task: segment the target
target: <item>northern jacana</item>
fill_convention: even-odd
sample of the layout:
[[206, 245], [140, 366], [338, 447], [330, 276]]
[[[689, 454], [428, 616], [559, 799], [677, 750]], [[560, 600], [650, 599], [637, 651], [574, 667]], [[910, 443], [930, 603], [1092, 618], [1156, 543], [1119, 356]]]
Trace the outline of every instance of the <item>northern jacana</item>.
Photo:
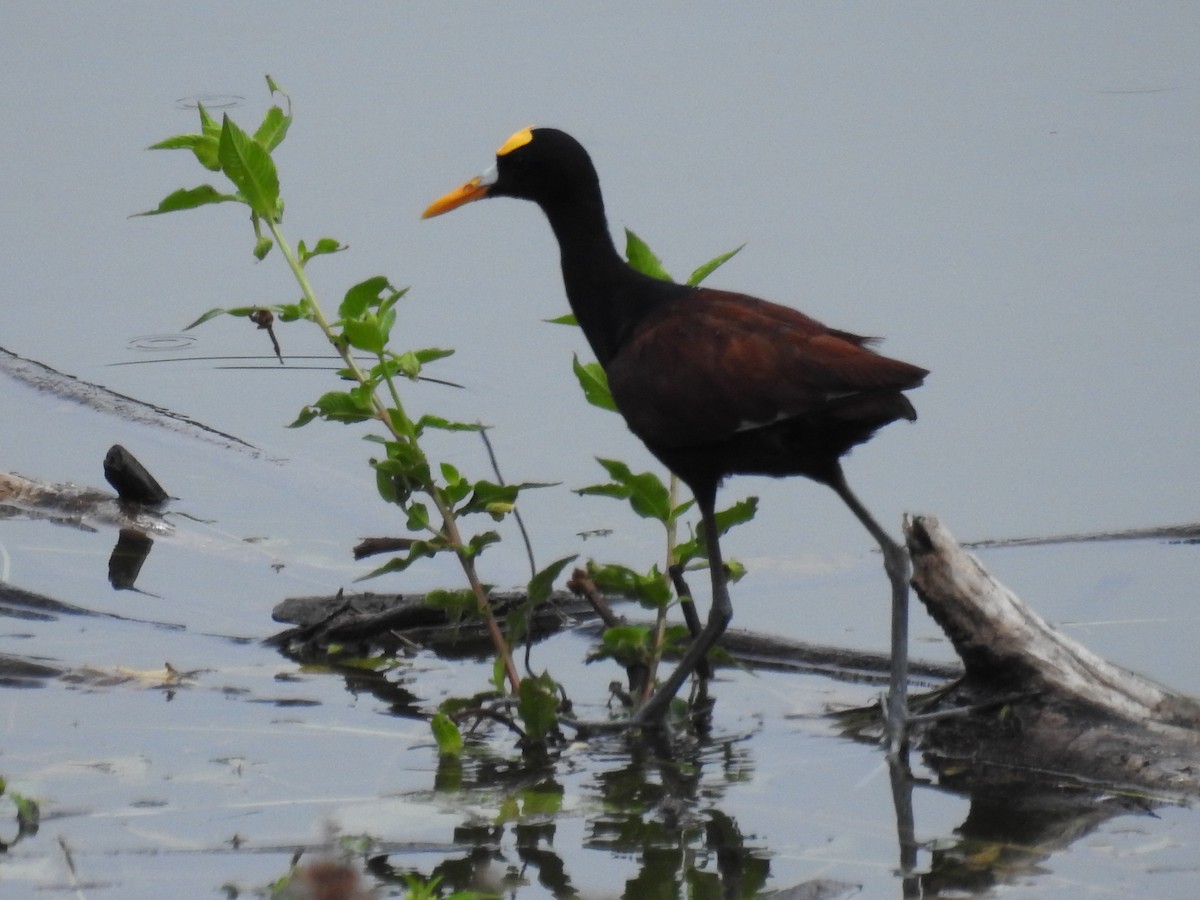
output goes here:
[[518, 131], [498, 149], [494, 167], [432, 203], [422, 217], [430, 218], [477, 199], [506, 196], [533, 201], [543, 210], [558, 241], [567, 299], [594, 353], [607, 374], [612, 394], [631, 431], [692, 490], [702, 517], [712, 581], [712, 604], [707, 622], [675, 670], [634, 716], [640, 724], [660, 720], [676, 692], [723, 633], [732, 615], [714, 515], [717, 487], [732, 474], [801, 475], [833, 488], [879, 544], [892, 586], [892, 668], [886, 712], [893, 750], [901, 743], [906, 712], [908, 557], [847, 487], [840, 460], [851, 448], [870, 439], [877, 429], [898, 419], [915, 420], [916, 412], [903, 392], [921, 385], [927, 371], [873, 352], [870, 339], [828, 327], [796, 310], [746, 295], [664, 282], [635, 271], [619, 256], [609, 233], [598, 177], [589, 155], [575, 139], [558, 129], [534, 128]]

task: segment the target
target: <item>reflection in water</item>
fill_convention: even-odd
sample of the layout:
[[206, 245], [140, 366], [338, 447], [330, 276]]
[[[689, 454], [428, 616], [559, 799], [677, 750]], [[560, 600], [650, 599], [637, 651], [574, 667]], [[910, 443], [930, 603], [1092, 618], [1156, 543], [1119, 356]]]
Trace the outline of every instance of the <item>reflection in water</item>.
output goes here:
[[642, 864], [636, 876], [626, 882], [625, 897], [755, 897], [764, 886], [770, 872], [767, 849], [747, 841], [735, 819], [718, 808], [727, 786], [753, 777], [754, 767], [744, 735], [671, 741], [659, 733], [642, 739], [628, 738], [613, 758], [621, 764], [596, 775], [595, 784], [602, 810], [591, 819], [585, 847], [636, 856]]
[[[1002, 785], [992, 778], [968, 791], [971, 801], [967, 817], [955, 831], [955, 839], [942, 842], [933, 850], [929, 870], [920, 877], [923, 896], [976, 894], [1041, 873], [1043, 864], [1057, 852], [1067, 849], [1111, 818], [1129, 813], [1151, 815], [1154, 804], [1144, 798], [1075, 787], [1049, 779], [1040, 784], [1018, 779]], [[950, 778], [962, 782], [961, 773]]]
[[922, 897], [920, 881], [916, 874], [918, 848], [915, 835], [915, 824], [912, 800], [913, 780], [908, 758], [908, 750], [886, 756], [896, 818], [897, 837], [899, 846], [899, 871], [902, 889], [901, 893], [904, 898]]
[[[952, 758], [925, 748], [922, 761], [936, 774], [936, 789], [966, 797], [970, 802], [967, 816], [951, 835], [918, 843], [912, 795], [914, 788], [928, 788], [933, 782], [914, 778], [906, 758], [888, 759], [899, 852], [899, 895], [903, 898], [975, 895], [1041, 873], [1043, 864], [1058, 852], [1069, 848], [1109, 819], [1129, 814], [1145, 815], [1166, 801], [1116, 788], [1105, 790], [1071, 776], [978, 762], [966, 757]], [[874, 745], [878, 738], [852, 727], [843, 734]], [[838, 715], [842, 722], [860, 722], [861, 709]], [[927, 868], [918, 868], [918, 856], [922, 851], [929, 853]]]
[[[622, 896], [636, 899], [682, 897], [747, 898], [760, 896], [771, 871], [766, 849], [744, 835], [736, 819], [719, 809], [727, 787], [753, 777], [753, 766], [744, 734], [720, 738], [669, 740], [663, 738], [609, 737], [588, 750], [599, 770], [584, 792], [584, 848], [637, 862], [637, 872], [626, 880]], [[455, 830], [455, 842], [464, 848], [460, 856], [443, 860], [422, 876], [439, 877], [446, 890], [483, 890], [515, 894], [520, 885], [536, 883], [556, 897], [580, 896], [567, 865], [572, 849], [560, 853], [554, 846], [561, 816], [578, 814], [563, 807], [567, 790], [557, 774], [566, 767], [562, 758], [498, 758], [478, 746], [465, 758], [442, 757], [435, 779], [436, 795], [495, 811], [495, 815], [474, 816]], [[392, 864], [384, 857], [373, 860], [371, 870], [386, 881], [399, 882], [413, 870]]]
[[153, 546], [153, 540], [143, 532], [130, 528], [121, 528], [118, 540], [109, 558], [108, 569], [109, 582], [115, 590], [135, 589], [135, 582], [148, 555]]
[[[691, 732], [669, 735], [605, 734], [586, 745], [539, 755], [508, 753], [508, 741], [479, 734], [470, 736], [466, 755], [441, 757], [430, 790], [415, 800], [445, 809], [466, 810], [453, 835], [458, 851], [423, 866], [410, 849], [388, 845], [386, 835], [373, 835], [380, 850], [369, 866], [374, 876], [388, 883], [402, 883], [406, 875], [440, 879], [445, 891], [482, 890], [518, 898], [528, 886], [533, 896], [588, 897], [584, 884], [595, 884], [598, 869], [606, 889], [619, 880], [619, 896], [632, 900], [692, 898], [840, 898], [854, 895], [859, 886], [818, 878], [779, 891], [771, 888], [773, 848], [782, 852], [794, 837], [782, 832], [777, 849], [729, 810], [733, 788], [757, 778], [760, 766], [776, 769], [784, 762], [756, 760], [757, 733], [710, 735]], [[888, 760], [897, 846], [893, 897], [908, 898], [973, 894], [1039, 874], [1048, 859], [1115, 816], [1149, 811], [1148, 801], [1015, 771], [1004, 778], [963, 761], [935, 772], [938, 790], [968, 797], [970, 810], [958, 828], [918, 843], [912, 790], [931, 790], [924, 776], [915, 779], [905, 758]], [[357, 689], [383, 696], [386, 685], [406, 698], [393, 706], [400, 715], [421, 716], [421, 701], [379, 673], [344, 672]]]

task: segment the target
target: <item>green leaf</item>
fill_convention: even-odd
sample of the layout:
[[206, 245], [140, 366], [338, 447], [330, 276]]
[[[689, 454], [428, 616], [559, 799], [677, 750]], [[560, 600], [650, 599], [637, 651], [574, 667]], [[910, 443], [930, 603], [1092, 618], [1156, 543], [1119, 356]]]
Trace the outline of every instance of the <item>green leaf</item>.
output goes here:
[[695, 505], [695, 499], [688, 499], [678, 504], [671, 512], [671, 520], [676, 521], [685, 513]]
[[431, 720], [431, 729], [437, 743], [439, 754], [456, 756], [461, 754], [463, 750], [463, 739], [457, 724], [443, 712], [436, 712]]
[[[150, 146], [148, 149], [184, 149], [191, 150], [202, 166], [211, 171], [220, 171], [220, 164], [218, 160], [218, 132], [214, 130], [210, 132], [206, 129], [203, 134], [189, 134], [173, 136]], [[199, 106], [202, 116], [202, 128], [207, 114], [202, 105]]]
[[337, 253], [346, 250], [347, 246], [332, 238], [321, 238], [310, 250], [302, 239], [299, 243], [297, 251], [299, 262], [304, 266], [311, 258], [321, 255]]
[[387, 335], [378, 318], [372, 313], [366, 313], [360, 318], [343, 321], [343, 335], [355, 349], [374, 354], [382, 353], [386, 345]]
[[428, 462], [421, 449], [415, 442], [407, 440], [400, 441], [384, 439], [383, 443], [387, 451], [388, 456], [387, 463], [402, 467], [405, 475], [425, 483], [430, 482], [430, 473]]
[[430, 558], [449, 548], [436, 541], [419, 540], [414, 542], [405, 555], [393, 558], [383, 565], [354, 580], [362, 581], [393, 572], [403, 572], [416, 562], [424, 558]]
[[670, 521], [672, 511], [668, 489], [657, 475], [651, 472], [634, 474], [625, 463], [618, 460], [598, 458], [598, 462], [604, 467], [614, 481], [627, 491], [627, 498], [634, 511], [643, 518], [651, 518], [666, 524]]
[[554, 486], [556, 483], [522, 483], [501, 485], [485, 480], [479, 480], [474, 483], [470, 499], [455, 511], [458, 516], [484, 512], [491, 514], [498, 520], [504, 516], [496, 514], [501, 506], [511, 508], [516, 501], [520, 492], [524, 490]]
[[396, 320], [396, 314], [394, 310], [388, 309], [384, 309], [381, 305], [378, 317], [378, 326], [383, 336], [385, 345], [390, 339], [391, 332]]
[[[453, 467], [446, 463], [442, 463], [441, 468], [445, 483], [442, 489], [443, 498], [452, 506], [456, 506], [460, 502], [471, 492], [472, 486], [471, 482], [457, 473]], [[454, 475], [446, 474], [451, 471]]]
[[541, 675], [522, 679], [519, 686], [518, 714], [523, 724], [527, 736], [538, 741], [542, 740], [557, 726], [558, 686], [547, 672]]
[[636, 664], [644, 664], [650, 656], [650, 648], [652, 644], [652, 627], [648, 625], [618, 625], [606, 629], [602, 635], [601, 646], [587, 657], [589, 662], [610, 658], [627, 667]]
[[[407, 477], [406, 470], [398, 462], [391, 460], [378, 461], [372, 459], [371, 464], [375, 470], [377, 492], [385, 502], [392, 503], [403, 506], [410, 498], [414, 488], [413, 480]], [[293, 427], [304, 424], [311, 420], [313, 416], [303, 422], [298, 420]]]
[[444, 358], [451, 356], [456, 352], [452, 349], [440, 348], [426, 348], [413, 351], [411, 351], [422, 365]]
[[673, 598], [670, 586], [656, 565], [647, 574], [640, 574], [629, 568], [618, 564], [611, 564], [596, 566], [589, 564], [589, 574], [595, 584], [602, 592], [636, 600], [643, 606], [650, 609], [660, 609], [669, 604]]
[[[715, 513], [719, 536], [723, 535], [729, 530], [754, 518], [757, 510], [758, 497], [749, 497]], [[675, 563], [685, 565], [694, 560], [707, 560], [708, 556], [704, 536], [703, 522], [697, 526], [695, 535], [689, 541], [677, 543], [675, 550]], [[745, 571], [735, 560], [725, 559], [725, 564], [731, 581], [737, 581]]]
[[507, 670], [503, 656], [498, 652], [493, 659], [491, 680], [490, 682], [497, 694], [504, 694], [507, 680]]
[[637, 650], [643, 650], [648, 649], [651, 643], [652, 626], [643, 624], [636, 624], [632, 625], [618, 625], [605, 629], [602, 639], [605, 646], [624, 646]]
[[466, 554], [470, 558], [475, 558], [488, 546], [500, 541], [500, 537], [495, 531], [489, 531], [472, 537], [464, 549]]
[[574, 490], [577, 495], [584, 496], [602, 496], [614, 499], [627, 500], [631, 494], [630, 489], [622, 485], [614, 483], [606, 483], [602, 484], [596, 484]]
[[419, 376], [421, 369], [421, 363], [417, 355], [411, 351], [408, 351], [394, 356], [394, 360], [400, 373], [406, 377], [415, 380]]
[[686, 283], [691, 286], [695, 286], [699, 284], [704, 280], [714, 271], [738, 253], [744, 248], [745, 244], [743, 244], [728, 252], [715, 257], [711, 260], [697, 268], [689, 277]]
[[715, 516], [719, 535], [723, 535], [732, 528], [749, 521], [755, 517], [757, 510], [758, 500], [757, 496], [751, 496], [723, 510], [716, 511]]
[[338, 314], [339, 319], [346, 320], [360, 318], [370, 307], [379, 305], [381, 294], [390, 286], [386, 276], [373, 276], [351, 287], [346, 293], [339, 307]]
[[488, 504], [499, 502], [511, 503], [516, 499], [518, 491], [516, 486], [502, 485], [484, 480], [480, 480], [474, 484], [471, 500], [456, 512], [461, 515], [484, 511]]
[[729, 558], [723, 560], [727, 574], [728, 579], [730, 583], [736, 583], [746, 574], [747, 570], [745, 566], [736, 559]]
[[415, 501], [408, 504], [406, 508], [407, 512], [407, 526], [410, 531], [424, 531], [430, 529], [430, 520], [428, 510], [424, 504]]
[[222, 171], [219, 159], [219, 143], [221, 127], [206, 110], [202, 103], [197, 102], [197, 106], [201, 127], [201, 135], [203, 140], [193, 148], [193, 152], [200, 164], [211, 171]]
[[213, 308], [202, 315], [183, 329], [185, 331], [196, 327], [214, 318], [231, 313], [231, 311], [223, 308]]
[[478, 423], [464, 423], [451, 421], [438, 416], [426, 415], [417, 420], [416, 427], [419, 432], [427, 428], [433, 428], [448, 431], [483, 431], [488, 427]]
[[563, 569], [577, 558], [577, 554], [559, 559], [553, 562], [535, 574], [528, 583], [527, 591], [530, 603], [536, 605], [542, 604], [550, 597], [554, 583]]
[[254, 140], [268, 152], [273, 150], [283, 141], [292, 122], [291, 116], [287, 114], [278, 106], [272, 106], [266, 113], [262, 122], [254, 134]]
[[616, 412], [617, 407], [610, 391], [606, 374], [598, 362], [581, 364], [576, 354], [573, 358], [573, 369], [588, 402], [593, 405], [606, 410]]
[[134, 214], [134, 217], [157, 215], [196, 208], [206, 205], [225, 202], [239, 202], [239, 198], [233, 195], [221, 193], [210, 185], [202, 185], [195, 188], [178, 190], [165, 197], [155, 209]]
[[255, 214], [269, 221], [276, 221], [279, 214], [279, 180], [273, 161], [265, 149], [248, 135], [226, 114], [223, 119], [218, 155], [222, 170], [238, 189], [243, 199], [248, 203]]
[[219, 138], [221, 126], [218, 123], [207, 110], [202, 103], [198, 102], [197, 106], [201, 127], [201, 132], [203, 137], [212, 139], [214, 143], [214, 147]]
[[181, 134], [164, 139], [149, 146], [147, 149], [193, 149], [197, 144], [206, 140], [205, 136], [201, 134]]
[[573, 313], [568, 313], [561, 316], [545, 320], [544, 321], [550, 324], [556, 324], [574, 326], [578, 326], [578, 321]]
[[307, 299], [302, 297], [301, 300], [294, 304], [284, 304], [274, 307], [278, 314], [281, 321], [286, 322], [301, 320], [313, 320], [314, 316], [311, 305]]
[[631, 267], [642, 273], [663, 281], [673, 282], [673, 278], [667, 273], [658, 257], [652, 252], [646, 243], [631, 230], [626, 227], [626, 257]]
[[356, 389], [348, 392], [326, 392], [312, 406], [320, 417], [329, 421], [349, 423], [375, 418], [374, 410], [369, 399], [360, 391]]
[[475, 617], [479, 611], [477, 600], [472, 590], [468, 588], [453, 590], [434, 590], [427, 593], [424, 599], [424, 605], [443, 612], [452, 623], [457, 623]]
[[409, 445], [415, 448], [418, 435], [416, 428], [406, 415], [403, 409], [393, 407], [386, 410], [390, 424], [396, 433], [402, 436], [408, 441]]
[[389, 292], [388, 296], [381, 299], [379, 306], [379, 313], [382, 315], [392, 308], [398, 301], [406, 295], [409, 289], [408, 287], [397, 289], [389, 284], [388, 286]]
[[318, 411], [310, 405], [302, 408], [294, 421], [290, 423], [287, 427], [292, 428], [298, 428], [308, 424], [318, 417]]
[[[370, 375], [373, 379], [381, 380], [400, 376], [418, 381], [424, 368], [422, 360], [424, 351], [410, 351], [400, 354], [385, 349], [381, 354], [381, 362], [370, 368]], [[388, 312], [385, 317], [387, 320], [386, 324], [389, 329], [394, 322], [394, 313]], [[443, 381], [437, 383], [447, 386], [460, 388], [463, 386]], [[432, 358], [450, 355], [453, 351], [441, 351]], [[440, 418], [431, 415], [431, 421]], [[476, 431], [484, 426], [479, 426]]]

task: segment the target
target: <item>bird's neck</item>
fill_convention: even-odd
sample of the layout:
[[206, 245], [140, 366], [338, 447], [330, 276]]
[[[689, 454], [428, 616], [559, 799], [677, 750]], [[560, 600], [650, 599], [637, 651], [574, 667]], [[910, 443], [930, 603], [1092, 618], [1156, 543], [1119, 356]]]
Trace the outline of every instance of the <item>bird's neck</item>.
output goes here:
[[[634, 327], [656, 304], [659, 294], [675, 286], [650, 278], [632, 269], [618, 253], [609, 232], [603, 205], [597, 188], [594, 196], [574, 199], [560, 208], [550, 204], [543, 206], [559, 245], [565, 289], [572, 310], [600, 363], [606, 368]], [[653, 290], [645, 290], [645, 282], [650, 282]]]

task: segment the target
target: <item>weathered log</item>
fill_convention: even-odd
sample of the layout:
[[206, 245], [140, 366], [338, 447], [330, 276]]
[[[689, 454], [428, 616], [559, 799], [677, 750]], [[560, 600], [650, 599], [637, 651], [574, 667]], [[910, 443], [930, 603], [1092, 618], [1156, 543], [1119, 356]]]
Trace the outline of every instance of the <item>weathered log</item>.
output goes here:
[[1200, 702], [1101, 658], [1051, 626], [990, 575], [974, 556], [963, 550], [935, 517], [914, 517], [904, 525], [913, 564], [913, 584], [920, 599], [951, 640], [966, 668], [962, 681], [938, 700], [939, 704], [975, 707], [971, 713], [937, 720], [918, 728], [917, 735], [933, 766], [950, 770], [968, 763], [973, 770], [990, 769], [993, 774], [1021, 769], [1023, 778], [1034, 772], [1172, 793], [1200, 792]]
[[[296, 657], [320, 655], [329, 644], [376, 647], [391, 651], [401, 644], [421, 644], [449, 657], [487, 655], [493, 646], [480, 621], [455, 615], [446, 609], [429, 604], [425, 594], [340, 594], [336, 597], [318, 596], [289, 598], [276, 605], [272, 614], [274, 620], [295, 626], [266, 639], [266, 643], [278, 647]], [[554, 632], [571, 617], [588, 611], [588, 605], [567, 592], [555, 590], [546, 602], [529, 611], [527, 626], [531, 637], [536, 640]], [[522, 592], [494, 592], [490, 595], [496, 616], [502, 619], [527, 603], [527, 595]]]
[[159, 535], [171, 534], [174, 529], [163, 517], [159, 508], [170, 497], [137, 459], [120, 445], [113, 445], [104, 459], [105, 478], [118, 490], [118, 495], [70, 483], [50, 483], [26, 477], [16, 473], [0, 471], [0, 512], [8, 516], [46, 520], [87, 531], [95, 531], [98, 524]]

